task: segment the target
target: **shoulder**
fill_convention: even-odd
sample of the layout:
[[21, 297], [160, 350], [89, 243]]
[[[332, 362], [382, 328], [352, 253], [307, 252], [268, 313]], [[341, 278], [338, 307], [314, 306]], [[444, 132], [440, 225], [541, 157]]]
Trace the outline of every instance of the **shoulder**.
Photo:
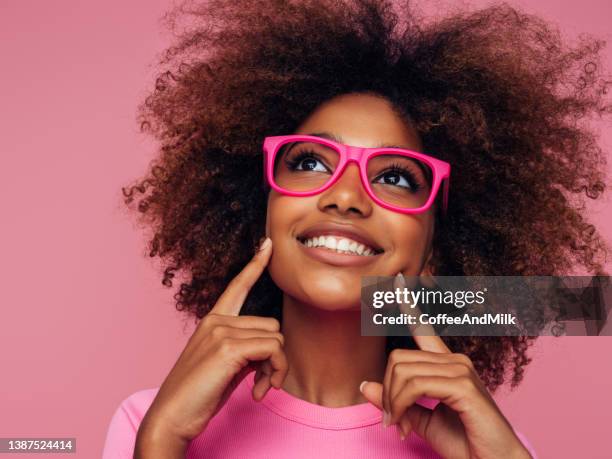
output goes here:
[[123, 399], [115, 410], [108, 427], [103, 453], [103, 459], [118, 458], [132, 458], [136, 435], [141, 422], [160, 388], [156, 388], [146, 389], [135, 392]]

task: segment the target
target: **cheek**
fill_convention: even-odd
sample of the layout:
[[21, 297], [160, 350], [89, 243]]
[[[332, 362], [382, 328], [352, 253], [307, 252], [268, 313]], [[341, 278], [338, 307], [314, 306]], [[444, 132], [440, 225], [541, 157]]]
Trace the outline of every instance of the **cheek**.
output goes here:
[[295, 227], [295, 223], [301, 219], [301, 215], [304, 214], [303, 206], [305, 198], [298, 199], [294, 197], [284, 196], [280, 195], [272, 190], [268, 198], [266, 217], [266, 234], [271, 237], [274, 243], [283, 239], [291, 236], [292, 229]]
[[300, 220], [303, 203], [296, 198], [279, 195], [273, 191], [271, 191], [268, 201], [266, 220], [266, 234], [273, 240], [273, 246], [272, 255], [268, 265], [268, 270], [272, 278], [279, 288], [283, 289], [291, 283], [291, 279], [295, 276], [294, 270], [295, 270], [291, 255], [295, 250], [294, 246], [296, 242], [293, 233], [295, 226], [295, 222]]
[[432, 229], [428, 219], [416, 219], [412, 218], [392, 225], [388, 225], [389, 233], [392, 238], [394, 264], [397, 263], [404, 274], [409, 275], [419, 275], [423, 262], [427, 257], [431, 239]]

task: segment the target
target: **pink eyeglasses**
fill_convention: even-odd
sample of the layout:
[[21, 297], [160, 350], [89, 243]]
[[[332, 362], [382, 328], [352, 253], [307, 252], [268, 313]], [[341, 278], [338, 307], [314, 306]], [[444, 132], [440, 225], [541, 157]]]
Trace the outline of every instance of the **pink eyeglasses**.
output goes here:
[[390, 147], [376, 148], [365, 148], [345, 145], [326, 138], [310, 135], [287, 135], [266, 137], [263, 144], [264, 156], [264, 178], [273, 189], [282, 194], [292, 196], [310, 196], [323, 192], [336, 183], [349, 162], [354, 161], [359, 167], [361, 182], [371, 198], [382, 207], [404, 214], [414, 214], [423, 212], [430, 208], [443, 181], [444, 182], [442, 207], [445, 214], [447, 208], [450, 173], [450, 167], [448, 163], [424, 154], [406, 149]]

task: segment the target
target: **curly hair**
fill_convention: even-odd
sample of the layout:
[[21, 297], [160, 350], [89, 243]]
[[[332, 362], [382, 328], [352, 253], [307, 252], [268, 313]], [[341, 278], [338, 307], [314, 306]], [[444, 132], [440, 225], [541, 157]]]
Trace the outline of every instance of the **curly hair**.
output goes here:
[[[267, 195], [262, 183], [262, 141], [265, 136], [291, 133], [321, 103], [342, 93], [371, 92], [386, 98], [413, 122], [425, 151], [453, 164], [448, 216], [435, 222], [433, 265], [436, 275], [564, 275], [577, 266], [597, 274], [602, 273], [607, 249], [604, 239], [585, 216], [585, 196], [597, 200], [605, 189], [605, 155], [586, 121], [589, 116], [611, 114], [612, 108], [605, 97], [610, 82], [602, 71], [600, 51], [606, 42], [582, 35], [576, 44], [567, 45], [553, 25], [503, 3], [472, 11], [455, 12], [431, 23], [408, 1], [364, 0], [212, 0], [202, 3], [183, 2], [165, 15], [166, 24], [175, 34], [175, 42], [160, 55], [155, 86], [137, 109], [141, 131], [154, 136], [160, 148], [146, 175], [123, 189], [125, 205], [133, 211], [137, 202], [138, 222], [152, 230], [148, 244], [149, 256], [164, 260], [163, 285], [171, 287], [176, 273], [186, 274], [175, 296], [176, 308], [199, 321], [212, 307], [231, 279], [246, 265], [264, 232]], [[536, 337], [443, 337], [453, 352], [467, 353], [484, 383], [493, 391], [510, 378], [512, 389], [521, 381], [525, 365], [531, 361], [526, 352]], [[270, 316], [282, 320], [282, 293], [266, 271], [249, 294], [240, 314]], [[389, 337], [386, 351], [409, 345], [404, 340]]]

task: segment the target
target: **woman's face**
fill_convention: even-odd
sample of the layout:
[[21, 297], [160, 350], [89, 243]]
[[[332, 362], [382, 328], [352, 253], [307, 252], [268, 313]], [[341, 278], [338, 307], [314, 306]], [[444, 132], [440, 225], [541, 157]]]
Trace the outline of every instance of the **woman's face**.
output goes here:
[[[377, 205], [369, 196], [361, 184], [357, 163], [350, 163], [334, 185], [318, 195], [306, 197], [283, 196], [272, 189], [269, 194], [266, 224], [266, 233], [273, 240], [273, 252], [268, 267], [272, 279], [285, 294], [311, 306], [329, 310], [360, 309], [361, 276], [392, 276], [400, 272], [406, 275], [418, 275], [423, 273], [430, 255], [434, 221], [433, 207], [423, 213], [410, 215], [397, 213]], [[319, 106], [299, 127], [294, 134], [316, 135], [322, 133], [334, 136], [342, 143], [354, 146], [369, 147], [393, 145], [413, 150], [423, 151], [417, 133], [392, 109], [387, 99], [367, 94], [345, 94], [336, 97]], [[326, 248], [308, 248], [301, 242], [304, 236], [314, 237], [334, 234], [334, 229], [338, 237], [354, 238], [365, 242], [382, 252], [371, 256], [344, 255]]]

